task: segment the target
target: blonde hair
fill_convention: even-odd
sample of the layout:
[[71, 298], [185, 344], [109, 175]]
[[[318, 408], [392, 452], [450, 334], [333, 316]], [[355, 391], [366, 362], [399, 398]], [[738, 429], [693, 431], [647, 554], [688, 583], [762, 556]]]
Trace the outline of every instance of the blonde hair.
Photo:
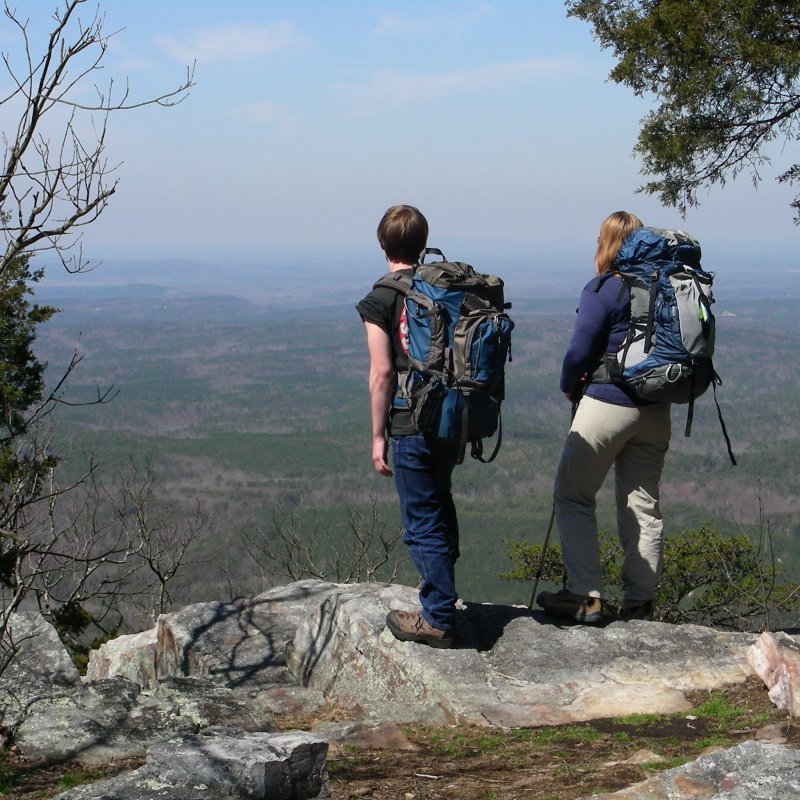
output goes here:
[[644, 226], [643, 222], [634, 214], [623, 211], [616, 211], [607, 217], [601, 224], [594, 262], [597, 273], [601, 275], [609, 271], [623, 242], [631, 232]]

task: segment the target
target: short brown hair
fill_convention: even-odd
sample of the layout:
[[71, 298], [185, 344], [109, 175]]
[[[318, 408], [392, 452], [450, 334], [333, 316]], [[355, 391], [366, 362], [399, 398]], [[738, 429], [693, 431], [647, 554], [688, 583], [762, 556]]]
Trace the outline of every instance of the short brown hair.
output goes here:
[[617, 211], [608, 216], [601, 224], [594, 264], [597, 272], [601, 275], [607, 272], [611, 267], [616, 257], [622, 243], [632, 231], [644, 227], [643, 222], [635, 215], [629, 212]]
[[378, 226], [377, 237], [382, 249], [390, 261], [412, 265], [417, 263], [422, 252], [426, 247], [428, 235], [428, 222], [417, 208], [407, 205], [397, 205], [388, 209], [383, 216]]

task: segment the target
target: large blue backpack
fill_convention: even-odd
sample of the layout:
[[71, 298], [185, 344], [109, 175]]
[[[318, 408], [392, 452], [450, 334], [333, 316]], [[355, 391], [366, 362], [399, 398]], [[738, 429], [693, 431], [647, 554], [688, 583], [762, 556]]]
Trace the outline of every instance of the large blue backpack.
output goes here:
[[[374, 286], [388, 286], [403, 294], [408, 332], [410, 370], [399, 376], [396, 403], [412, 408], [412, 423], [419, 431], [432, 434], [439, 439], [459, 443], [458, 463], [462, 463], [467, 443], [471, 443], [471, 456], [483, 462], [492, 461], [497, 455], [502, 439], [501, 404], [504, 398], [506, 360], [510, 360], [511, 334], [514, 324], [506, 312], [510, 305], [505, 303], [502, 279], [477, 272], [467, 263], [447, 261], [439, 249], [428, 248], [411, 276], [394, 271], [382, 277]], [[497, 433], [493, 454], [484, 459], [482, 440]], [[426, 255], [438, 255], [441, 260], [425, 264]]]
[[[624, 240], [608, 275], [618, 274], [630, 293], [631, 319], [629, 331], [617, 353], [605, 353], [592, 379], [596, 382], [613, 382], [624, 385], [642, 400], [688, 404], [685, 436], [690, 434], [695, 400], [711, 386], [716, 397], [716, 387], [721, 381], [713, 366], [715, 339], [715, 318], [712, 311], [714, 274], [704, 270], [700, 264], [701, 248], [698, 240], [683, 231], [641, 228], [634, 231]], [[719, 418], [732, 463], [736, 463], [718, 403]]]

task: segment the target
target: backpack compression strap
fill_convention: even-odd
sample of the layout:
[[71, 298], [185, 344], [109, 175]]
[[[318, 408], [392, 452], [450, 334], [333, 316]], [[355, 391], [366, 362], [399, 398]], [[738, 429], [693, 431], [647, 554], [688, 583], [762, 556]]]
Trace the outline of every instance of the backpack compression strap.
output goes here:
[[737, 462], [733, 453], [731, 443], [716, 394], [716, 385], [723, 383], [715, 371], [712, 380], [712, 388], [714, 400], [718, 413], [718, 417], [726, 444], [728, 455], [733, 466], [737, 466]]
[[468, 432], [469, 416], [468, 404], [465, 400], [462, 404], [461, 425], [461, 435], [458, 450], [457, 465], [461, 465], [464, 460], [466, 448]]
[[645, 354], [649, 353], [653, 345], [652, 341], [655, 325], [654, 314], [658, 288], [658, 270], [654, 270], [651, 275], [650, 280], [648, 315], [644, 343], [644, 350]]
[[471, 449], [471, 457], [483, 463], [491, 463], [496, 457], [499, 451], [502, 441], [502, 412], [498, 409], [498, 424], [496, 440], [492, 453], [488, 458], [483, 458], [483, 440], [479, 439], [472, 442]]

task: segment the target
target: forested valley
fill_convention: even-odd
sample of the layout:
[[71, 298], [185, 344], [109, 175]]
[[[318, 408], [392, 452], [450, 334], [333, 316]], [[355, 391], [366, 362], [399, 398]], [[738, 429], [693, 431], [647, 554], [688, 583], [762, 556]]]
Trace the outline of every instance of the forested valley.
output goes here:
[[[346, 573], [355, 539], [366, 535], [395, 537], [399, 524], [393, 484], [371, 471], [364, 334], [353, 306], [377, 275], [343, 282], [322, 293], [301, 269], [260, 275], [254, 270], [251, 290], [156, 284], [44, 286], [41, 298], [62, 310], [39, 331], [36, 348], [55, 377], [77, 347], [84, 358], [71, 376], [62, 399], [76, 404], [114, 385], [113, 401], [85, 407], [60, 404], [54, 419], [54, 449], [61, 457], [61, 481], [77, 479], [91, 462], [105, 492], [134, 479], [146, 496], [149, 515], [177, 537], [193, 531], [187, 557], [170, 587], [173, 604], [251, 594], [287, 578], [286, 540], [300, 548], [288, 572], [308, 567], [330, 579], [374, 577], [367, 567]], [[686, 407], [673, 407], [673, 437], [662, 486], [662, 504], [668, 531], [699, 530], [703, 524], [727, 535], [744, 531], [770, 547], [782, 569], [800, 584], [800, 495], [794, 456], [800, 446], [800, 377], [795, 367], [800, 353], [800, 320], [796, 311], [799, 271], [762, 267], [719, 273], [716, 288], [718, 397], [739, 463], [735, 468], [728, 461], [711, 391], [697, 401], [691, 438], [683, 438]], [[558, 390], [559, 363], [569, 339], [577, 296], [588, 275], [573, 267], [557, 273], [500, 263], [475, 265], [504, 276], [516, 325], [503, 414], [503, 446], [494, 464], [469, 463], [457, 469], [454, 481], [462, 531], [462, 556], [456, 569], [460, 594], [472, 601], [527, 603], [529, 587], [499, 578], [508, 567], [512, 541], [541, 542], [547, 529], [556, 461], [569, 423], [570, 407]], [[376, 577], [416, 583], [401, 543], [396, 545]], [[615, 531], [610, 480], [600, 496], [600, 527]]]

